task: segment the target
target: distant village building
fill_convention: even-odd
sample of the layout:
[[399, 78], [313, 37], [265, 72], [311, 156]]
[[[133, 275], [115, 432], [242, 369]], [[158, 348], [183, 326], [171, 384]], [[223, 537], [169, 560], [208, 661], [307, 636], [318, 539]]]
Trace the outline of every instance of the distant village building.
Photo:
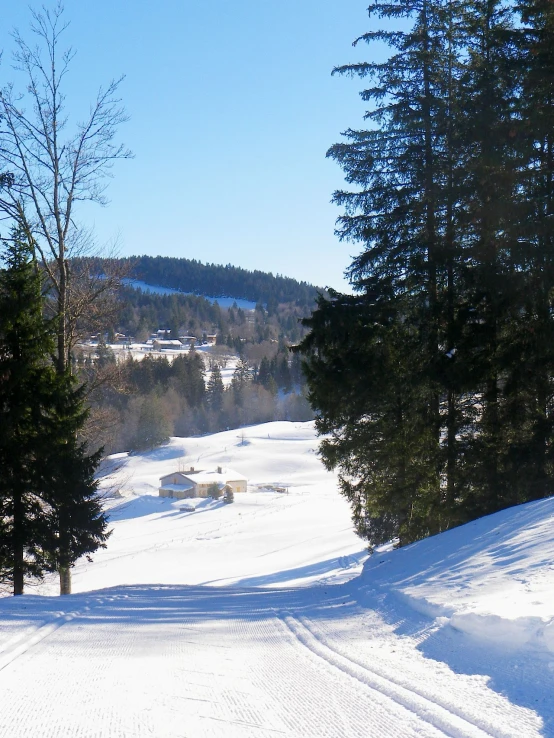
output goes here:
[[247, 478], [235, 471], [228, 468], [218, 467], [216, 471], [195, 470], [192, 466], [187, 472], [178, 471], [164, 476], [160, 479], [159, 496], [180, 499], [199, 497], [205, 498], [209, 496], [208, 490], [215, 483], [223, 494], [228, 491], [239, 493], [247, 491]]
[[155, 351], [170, 350], [180, 350], [184, 347], [180, 340], [167, 340], [155, 339], [153, 342], [153, 348]]

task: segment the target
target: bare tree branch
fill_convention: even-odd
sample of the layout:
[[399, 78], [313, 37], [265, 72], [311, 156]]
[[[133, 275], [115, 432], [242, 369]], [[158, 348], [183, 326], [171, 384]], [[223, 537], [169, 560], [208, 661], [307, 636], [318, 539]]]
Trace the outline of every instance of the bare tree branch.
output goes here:
[[31, 46], [18, 30], [12, 35], [15, 43], [14, 67], [25, 79], [24, 91], [16, 95], [14, 85], [6, 85], [0, 93], [0, 222], [23, 227], [42, 262], [55, 292], [59, 328], [58, 343], [58, 365], [61, 372], [68, 365], [73, 341], [78, 332], [77, 325], [87, 310], [92, 313], [100, 311], [100, 304], [107, 305], [106, 295], [114, 290], [114, 283], [107, 278], [101, 286], [89, 282], [89, 292], [68, 267], [68, 260], [79, 253], [74, 249], [82, 232], [74, 217], [74, 205], [84, 200], [106, 205], [105, 190], [115, 161], [132, 157], [131, 151], [115, 140], [119, 125], [128, 120], [117, 93], [123, 77], [114, 80], [99, 90], [86, 116], [70, 128], [70, 117], [66, 113], [63, 83], [75, 54], [71, 48], [61, 51], [61, 40], [68, 27], [62, 3], [58, 3], [53, 10], [32, 11], [31, 32], [37, 43]]

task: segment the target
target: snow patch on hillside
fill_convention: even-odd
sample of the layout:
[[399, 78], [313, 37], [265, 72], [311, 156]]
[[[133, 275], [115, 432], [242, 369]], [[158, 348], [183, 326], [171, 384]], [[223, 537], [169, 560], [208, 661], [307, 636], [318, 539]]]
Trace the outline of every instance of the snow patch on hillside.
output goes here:
[[[181, 294], [185, 295], [194, 294], [194, 293], [183, 292], [177, 289], [166, 287], [151, 285], [140, 280], [132, 279], [124, 279], [123, 283], [135, 289], [148, 293], [159, 295]], [[221, 296], [217, 297], [202, 295], [198, 295], [213, 303], [217, 302], [221, 308], [228, 308], [232, 306], [236, 303], [236, 306], [244, 310], [254, 310], [257, 303], [245, 299]]]

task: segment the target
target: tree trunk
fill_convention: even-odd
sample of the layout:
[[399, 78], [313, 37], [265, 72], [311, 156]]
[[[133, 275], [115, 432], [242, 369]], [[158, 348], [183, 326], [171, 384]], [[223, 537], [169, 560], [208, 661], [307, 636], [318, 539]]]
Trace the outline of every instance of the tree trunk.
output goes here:
[[18, 489], [14, 494], [13, 534], [13, 554], [14, 558], [13, 569], [13, 592], [14, 596], [23, 594], [24, 590], [24, 561], [23, 526], [24, 522], [23, 503], [20, 492]]
[[60, 595], [67, 595], [71, 594], [71, 571], [70, 567], [64, 567], [60, 566], [58, 572], [59, 570], [60, 586]]

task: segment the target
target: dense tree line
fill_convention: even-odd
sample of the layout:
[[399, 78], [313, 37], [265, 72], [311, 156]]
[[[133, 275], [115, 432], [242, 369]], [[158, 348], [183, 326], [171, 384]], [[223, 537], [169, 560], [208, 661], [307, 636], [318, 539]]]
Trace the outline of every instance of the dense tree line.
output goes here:
[[[263, 356], [260, 364], [243, 358], [238, 361], [226, 350], [207, 354], [210, 363], [207, 367], [201, 352], [193, 350], [170, 361], [165, 357], [145, 356], [142, 360], [128, 359], [117, 364], [113, 353], [107, 345], [100, 345], [95, 359], [79, 356], [76, 370], [94, 389], [89, 396], [92, 417], [99, 419], [94, 425], [101, 429], [94, 442], [103, 444], [107, 452], [148, 450], [166, 442], [170, 436], [190, 436], [276, 420], [306, 420], [314, 417], [305, 395], [304, 381], [298, 356], [291, 357], [286, 346], [274, 347], [272, 357]], [[230, 383], [225, 388], [221, 372], [233, 358], [237, 364]], [[107, 375], [111, 381], [102, 381]]]
[[350, 188], [335, 193], [335, 202], [345, 208], [337, 226], [340, 238], [364, 244], [348, 271], [356, 294], [321, 297], [313, 317], [305, 321], [311, 332], [302, 344], [312, 404], [319, 411], [318, 429], [327, 436], [320, 447], [325, 464], [340, 469], [341, 490], [351, 502], [356, 529], [373, 544], [396, 537], [401, 545], [510, 505], [551, 495], [554, 472], [552, 439], [554, 356], [553, 316], [554, 260], [554, 7], [543, 0], [521, 0], [517, 4], [483, 0], [459, 3], [454, 0], [395, 0], [371, 4], [369, 16], [383, 21], [383, 27], [363, 35], [356, 43], [387, 44], [392, 53], [385, 63], [361, 63], [338, 68], [334, 71], [371, 80], [361, 97], [370, 103], [365, 130], [346, 130], [345, 139], [327, 153], [343, 167]]
[[229, 297], [237, 300], [242, 299], [261, 304], [272, 314], [280, 303], [293, 303], [298, 306], [312, 308], [318, 292], [317, 288], [305, 282], [300, 282], [294, 279], [257, 270], [248, 270], [230, 265], [205, 264], [193, 259], [158, 256], [133, 256], [123, 259], [93, 259], [87, 260], [92, 271], [100, 272], [106, 268], [113, 269], [113, 263], [117, 262], [124, 267], [129, 276], [152, 285], [175, 289], [187, 293], [212, 297]]
[[[84, 390], [68, 370], [61, 372], [54, 362], [58, 318], [49, 321], [44, 318], [43, 282], [31, 248], [21, 231], [14, 231], [4, 253], [5, 268], [0, 271], [0, 470], [0, 582], [10, 582], [16, 595], [22, 594], [26, 580], [54, 571], [68, 572], [80, 556], [93, 552], [107, 540], [106, 520], [96, 493], [98, 487], [93, 475], [100, 459], [100, 452], [89, 454], [79, 437], [87, 416], [84, 401]], [[68, 591], [69, 582], [61, 581], [61, 593]]]

